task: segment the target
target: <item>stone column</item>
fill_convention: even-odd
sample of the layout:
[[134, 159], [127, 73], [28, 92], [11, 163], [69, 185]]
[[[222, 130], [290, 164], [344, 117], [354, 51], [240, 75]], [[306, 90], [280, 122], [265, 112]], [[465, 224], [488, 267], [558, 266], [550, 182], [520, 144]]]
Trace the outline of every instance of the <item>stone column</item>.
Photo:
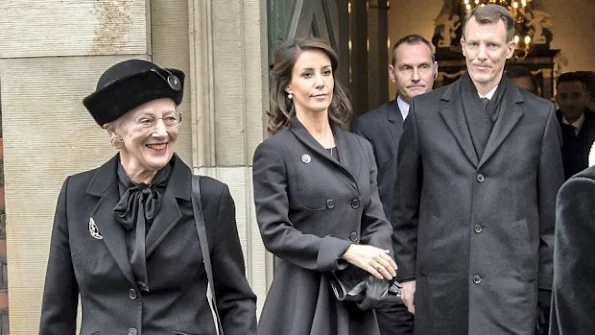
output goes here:
[[259, 310], [263, 303], [268, 285], [272, 276], [272, 259], [264, 252], [254, 213], [251, 164], [254, 150], [264, 137], [264, 116], [269, 107], [268, 98], [268, 81], [266, 19], [266, 0], [189, 0], [190, 46], [190, 79], [192, 86], [189, 92], [193, 124], [193, 166], [198, 173], [214, 177], [227, 183], [235, 200], [239, 231], [246, 255], [248, 277], [254, 290], [258, 294]]

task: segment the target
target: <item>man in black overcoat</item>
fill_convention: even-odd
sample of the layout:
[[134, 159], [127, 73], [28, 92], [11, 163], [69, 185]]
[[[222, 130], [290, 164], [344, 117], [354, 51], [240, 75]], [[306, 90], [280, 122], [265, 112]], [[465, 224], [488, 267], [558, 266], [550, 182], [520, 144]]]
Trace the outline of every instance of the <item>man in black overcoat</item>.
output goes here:
[[[364, 114], [354, 121], [352, 125], [352, 130], [370, 141], [373, 147], [378, 171], [377, 177], [379, 194], [386, 216], [390, 218], [390, 211], [392, 206], [394, 186], [397, 174], [397, 156], [399, 143], [403, 130], [403, 124], [408, 114], [411, 100], [415, 96], [431, 91], [437, 72], [437, 66], [430, 43], [420, 35], [408, 35], [398, 40], [395, 44], [392, 51], [393, 57], [388, 69], [391, 81], [397, 85], [398, 94], [396, 99], [380, 106]], [[377, 317], [380, 329], [382, 335], [400, 335], [413, 334], [413, 314], [409, 313], [405, 305], [397, 304], [377, 309]]]
[[465, 20], [461, 44], [468, 71], [454, 83], [413, 99], [400, 144], [392, 216], [395, 257], [399, 266], [398, 278], [403, 284], [403, 298], [409, 309], [415, 313], [415, 335], [517, 334], [535, 334], [538, 316], [548, 309], [551, 294], [555, 196], [563, 180], [560, 129], [551, 103], [517, 87], [503, 76], [505, 61], [514, 55], [514, 22], [510, 13], [500, 5], [488, 5], [475, 9]]

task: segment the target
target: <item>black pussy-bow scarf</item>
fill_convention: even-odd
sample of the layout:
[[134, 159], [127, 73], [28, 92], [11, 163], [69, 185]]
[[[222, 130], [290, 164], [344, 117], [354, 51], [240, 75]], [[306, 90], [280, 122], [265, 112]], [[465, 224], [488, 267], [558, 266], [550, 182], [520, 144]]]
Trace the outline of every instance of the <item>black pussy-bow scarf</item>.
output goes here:
[[118, 172], [120, 195], [120, 200], [113, 210], [117, 219], [128, 232], [135, 228], [134, 233], [134, 240], [129, 250], [131, 250], [130, 259], [131, 267], [139, 287], [145, 291], [149, 291], [146, 263], [145, 239], [148, 231], [153, 220], [159, 212], [164, 192], [171, 173], [171, 168], [170, 164], [158, 171], [152, 184], [148, 184], [142, 183], [136, 184], [129, 178], [121, 164], [119, 162], [118, 167]]

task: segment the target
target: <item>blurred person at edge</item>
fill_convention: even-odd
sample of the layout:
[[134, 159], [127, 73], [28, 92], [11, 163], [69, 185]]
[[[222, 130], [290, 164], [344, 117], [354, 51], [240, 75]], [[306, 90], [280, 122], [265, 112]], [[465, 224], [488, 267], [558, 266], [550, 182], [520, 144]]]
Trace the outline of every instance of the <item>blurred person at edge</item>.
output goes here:
[[554, 253], [554, 277], [550, 335], [590, 335], [595, 334], [595, 319], [593, 315], [595, 308], [595, 255], [592, 251], [592, 247], [595, 241], [595, 190], [595, 144], [590, 148], [589, 167], [573, 176], [563, 184], [558, 194], [556, 206], [556, 233]]

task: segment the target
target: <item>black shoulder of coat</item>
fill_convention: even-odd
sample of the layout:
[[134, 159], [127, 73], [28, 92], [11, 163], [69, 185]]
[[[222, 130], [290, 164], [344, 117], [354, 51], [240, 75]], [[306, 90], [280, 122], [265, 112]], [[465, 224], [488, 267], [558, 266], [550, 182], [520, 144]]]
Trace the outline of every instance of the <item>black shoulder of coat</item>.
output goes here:
[[552, 102], [536, 95], [524, 89], [519, 88], [515, 86], [511, 89], [515, 89], [519, 91], [524, 100], [525, 105], [526, 105], [531, 109], [531, 113], [535, 113], [540, 114], [545, 117], [549, 116], [551, 110], [555, 110]]
[[65, 179], [68, 181], [67, 190], [70, 198], [80, 198], [78, 196], [86, 193], [90, 184], [94, 179], [100, 167], [98, 167], [93, 169], [81, 172], [69, 176]]
[[369, 152], [373, 152], [372, 145], [368, 139], [364, 137], [354, 133], [343, 130], [341, 130], [345, 133], [344, 135], [347, 141], [352, 145], [357, 143], [358, 144], [366, 150], [371, 151]]
[[202, 199], [204, 203], [207, 197], [216, 197], [217, 200], [223, 192], [227, 191], [228, 187], [225, 183], [211, 177], [201, 175], [200, 178], [201, 200]]
[[435, 89], [429, 92], [424, 93], [416, 96], [412, 98], [412, 101], [416, 103], [421, 103], [429, 101], [434, 102], [440, 100], [443, 95], [447, 90], [451, 90], [456, 89], [456, 86], [459, 86], [457, 81], [453, 83], [436, 89]]
[[278, 131], [262, 141], [257, 147], [257, 151], [259, 147], [269, 147], [275, 149], [281, 149], [287, 141], [289, 139], [295, 138], [291, 131], [287, 129], [282, 129]]
[[388, 102], [378, 106], [363, 114], [362, 114], [353, 121], [357, 123], [361, 122], [368, 123], [375, 120], [382, 120], [382, 118], [385, 118], [387, 109], [390, 109], [395, 102], [396, 101], [392, 101]]

